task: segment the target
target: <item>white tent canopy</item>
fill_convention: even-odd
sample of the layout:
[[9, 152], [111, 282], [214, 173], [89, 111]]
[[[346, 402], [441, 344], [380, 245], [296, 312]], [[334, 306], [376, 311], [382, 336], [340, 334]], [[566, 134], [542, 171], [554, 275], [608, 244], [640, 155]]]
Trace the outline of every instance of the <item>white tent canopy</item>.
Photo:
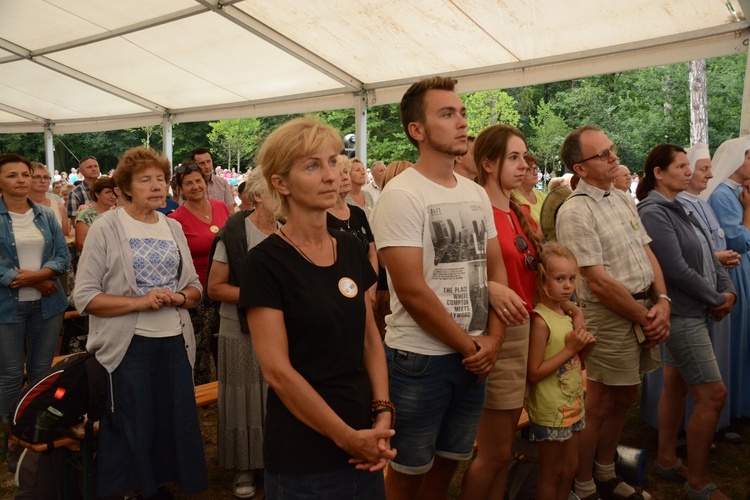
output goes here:
[[0, 5], [0, 132], [76, 133], [183, 122], [354, 108], [364, 114], [366, 105], [397, 103], [407, 86], [425, 75], [444, 74], [459, 78], [459, 92], [515, 87], [748, 51], [747, 0], [672, 0], [665, 2], [650, 0], [272, 0], [1, 0]]

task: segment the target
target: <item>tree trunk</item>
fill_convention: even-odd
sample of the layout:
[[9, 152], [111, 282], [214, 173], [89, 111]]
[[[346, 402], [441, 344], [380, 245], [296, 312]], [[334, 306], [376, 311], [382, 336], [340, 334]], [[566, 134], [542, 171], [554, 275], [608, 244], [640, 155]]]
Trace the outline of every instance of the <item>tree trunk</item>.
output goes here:
[[707, 88], [706, 81], [706, 60], [695, 60], [689, 62], [689, 82], [691, 97], [691, 118], [690, 137], [691, 145], [701, 142], [708, 144]]

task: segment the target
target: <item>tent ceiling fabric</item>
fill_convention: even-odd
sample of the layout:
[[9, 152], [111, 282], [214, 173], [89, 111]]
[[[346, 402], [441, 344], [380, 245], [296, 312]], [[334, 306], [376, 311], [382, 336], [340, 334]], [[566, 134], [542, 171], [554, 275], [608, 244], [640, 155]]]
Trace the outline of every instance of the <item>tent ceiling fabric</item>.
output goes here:
[[49, 125], [56, 133], [94, 131], [161, 123], [166, 114], [175, 122], [282, 114], [351, 107], [364, 91], [371, 105], [397, 102], [408, 85], [426, 75], [440, 74], [457, 76], [461, 92], [528, 85], [747, 51], [748, 27], [743, 10], [748, 0], [681, 0], [658, 2], [651, 0], [393, 0], [257, 1], [243, 0], [1, 0], [0, 5], [0, 132], [41, 132]]

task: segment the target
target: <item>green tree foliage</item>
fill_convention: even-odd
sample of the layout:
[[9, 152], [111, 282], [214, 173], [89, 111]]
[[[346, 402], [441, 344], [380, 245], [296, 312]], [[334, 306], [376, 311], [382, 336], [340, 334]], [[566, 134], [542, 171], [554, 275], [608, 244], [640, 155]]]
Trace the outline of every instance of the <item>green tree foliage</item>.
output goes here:
[[398, 109], [398, 103], [388, 105], [376, 106], [368, 108], [368, 163], [372, 164], [376, 160], [383, 161], [386, 165], [393, 161], [404, 160], [415, 162], [417, 158], [417, 150], [407, 138], [402, 125]]
[[37, 133], [10, 133], [8, 134], [0, 134], [0, 153], [14, 153], [19, 154], [32, 161], [45, 162], [45, 153], [44, 138], [43, 134]]
[[172, 130], [173, 140], [173, 164], [176, 165], [181, 163], [190, 158], [190, 152], [196, 148], [208, 148], [210, 145], [208, 139], [208, 135], [212, 129], [207, 122], [191, 122], [189, 123], [179, 123], [173, 124]]
[[724, 141], [736, 137], [740, 128], [741, 112], [741, 104], [745, 69], [747, 58], [745, 54], [737, 54], [729, 56], [710, 59], [706, 61], [707, 84], [708, 94], [709, 144], [712, 153]]
[[563, 119], [553, 111], [552, 106], [542, 99], [537, 108], [537, 114], [530, 119], [530, 127], [533, 133], [529, 141], [530, 153], [537, 157], [539, 169], [546, 173], [554, 171], [561, 173], [559, 158], [559, 152], [563, 142], [570, 129]]
[[519, 122], [521, 116], [517, 108], [517, 102], [514, 98], [504, 91], [500, 90], [491, 90], [460, 95], [466, 108], [469, 135], [478, 135], [481, 131], [490, 126], [500, 123], [516, 126]]
[[239, 172], [246, 171], [249, 167], [258, 145], [257, 141], [260, 124], [258, 118], [245, 118], [243, 119], [222, 120], [217, 122], [210, 122], [209, 125], [212, 129], [208, 136], [212, 149], [215, 165], [223, 165], [225, 169], [235, 168]]

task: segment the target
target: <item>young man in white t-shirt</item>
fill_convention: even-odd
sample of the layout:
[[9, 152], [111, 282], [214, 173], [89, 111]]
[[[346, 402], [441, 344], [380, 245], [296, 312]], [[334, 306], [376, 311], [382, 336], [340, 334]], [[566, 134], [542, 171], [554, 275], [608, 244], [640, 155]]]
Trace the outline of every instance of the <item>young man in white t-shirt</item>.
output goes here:
[[371, 223], [377, 246], [389, 273], [392, 315], [387, 317], [386, 350], [389, 372], [391, 398], [398, 411], [392, 444], [399, 454], [390, 464], [386, 479], [386, 491], [389, 499], [446, 498], [450, 481], [458, 461], [471, 458], [473, 445], [483, 408], [486, 377], [495, 363], [505, 331], [503, 325], [488, 303], [488, 279], [507, 284], [489, 199], [482, 187], [453, 173], [454, 158], [467, 152], [467, 125], [464, 106], [454, 89], [456, 81], [450, 78], [434, 77], [413, 84], [401, 100], [400, 111], [407, 136], [420, 152], [417, 163], [389, 182], [373, 211]]

